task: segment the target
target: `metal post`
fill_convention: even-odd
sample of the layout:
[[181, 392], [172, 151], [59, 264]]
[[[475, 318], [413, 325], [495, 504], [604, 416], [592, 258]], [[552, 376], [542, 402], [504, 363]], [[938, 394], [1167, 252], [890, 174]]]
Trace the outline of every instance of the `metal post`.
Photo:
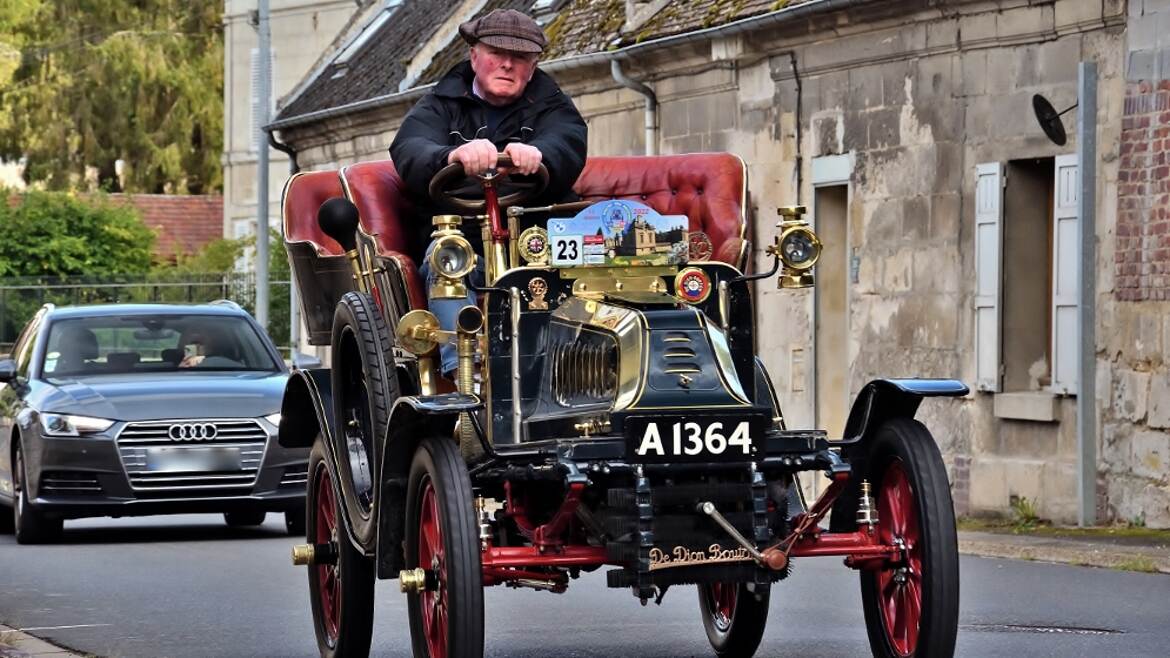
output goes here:
[[1078, 204], [1080, 265], [1079, 270], [1079, 345], [1077, 420], [1078, 472], [1078, 525], [1083, 526], [1095, 525], [1096, 520], [1096, 485], [1097, 453], [1096, 438], [1095, 297], [1096, 265], [1095, 252], [1096, 169], [1097, 159], [1096, 139], [1097, 121], [1097, 67], [1094, 61], [1082, 61], [1079, 66], [1078, 85], [1077, 150], [1079, 182]]
[[268, 269], [269, 209], [269, 144], [263, 127], [268, 124], [271, 92], [271, 42], [268, 0], [258, 0], [258, 50], [257, 121], [254, 137], [256, 141], [258, 157], [257, 170], [257, 217], [255, 263], [256, 279], [255, 317], [262, 328], [268, 329], [269, 283]]
[[299, 305], [297, 290], [290, 272], [289, 291], [289, 299], [290, 303], [289, 316], [290, 321], [289, 336], [291, 350], [290, 351], [290, 356], [298, 351], [300, 336], [300, 324]]

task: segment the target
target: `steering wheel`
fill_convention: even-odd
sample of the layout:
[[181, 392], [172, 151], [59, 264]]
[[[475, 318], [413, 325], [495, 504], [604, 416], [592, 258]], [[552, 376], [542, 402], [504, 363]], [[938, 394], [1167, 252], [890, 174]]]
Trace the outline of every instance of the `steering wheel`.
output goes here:
[[[466, 212], [478, 214], [483, 212], [486, 206], [485, 199], [471, 199], [457, 196], [450, 189], [454, 183], [470, 178], [465, 171], [462, 163], [454, 162], [441, 169], [431, 180], [428, 190], [432, 199], [438, 203], [452, 206]], [[524, 179], [514, 178], [510, 172], [499, 174], [492, 172], [473, 176], [485, 184], [490, 181], [494, 182], [502, 178], [507, 178], [509, 187], [518, 190], [498, 199], [500, 208], [521, 203], [537, 196], [547, 188], [549, 181], [549, 172], [542, 162], [533, 178]], [[497, 166], [508, 168], [514, 166], [509, 154], [499, 153], [497, 157]]]

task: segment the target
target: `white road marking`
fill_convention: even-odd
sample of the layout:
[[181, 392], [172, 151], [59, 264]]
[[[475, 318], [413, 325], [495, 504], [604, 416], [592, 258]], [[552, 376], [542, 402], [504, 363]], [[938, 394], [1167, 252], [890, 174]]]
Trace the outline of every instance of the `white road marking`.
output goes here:
[[49, 626], [35, 627], [19, 628], [18, 630], [23, 632], [38, 631], [57, 630], [83, 628], [102, 627], [112, 626], [112, 624], [102, 623], [98, 624], [87, 624], [69, 625]]

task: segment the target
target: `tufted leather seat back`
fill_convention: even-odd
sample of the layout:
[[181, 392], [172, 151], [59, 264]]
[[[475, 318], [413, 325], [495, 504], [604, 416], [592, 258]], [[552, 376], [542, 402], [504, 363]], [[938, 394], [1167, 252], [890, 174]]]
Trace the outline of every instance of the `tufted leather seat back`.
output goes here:
[[411, 247], [412, 224], [430, 219], [416, 217], [401, 179], [390, 159], [357, 163], [343, 168], [340, 173], [347, 197], [358, 207], [363, 232], [375, 236], [380, 253], [393, 252], [409, 255]]
[[344, 196], [341, 182], [336, 171], [297, 173], [287, 182], [283, 196], [282, 211], [285, 240], [290, 243], [307, 242], [312, 244], [317, 254], [323, 256], [339, 256], [344, 254], [342, 247], [334, 240], [322, 232], [317, 221], [317, 211], [327, 199]]
[[591, 201], [618, 198], [643, 202], [663, 215], [686, 215], [690, 220], [690, 231], [704, 231], [712, 241], [713, 259], [743, 268], [746, 220], [746, 167], [741, 159], [728, 153], [693, 154], [657, 156], [590, 157], [573, 190], [585, 200]]

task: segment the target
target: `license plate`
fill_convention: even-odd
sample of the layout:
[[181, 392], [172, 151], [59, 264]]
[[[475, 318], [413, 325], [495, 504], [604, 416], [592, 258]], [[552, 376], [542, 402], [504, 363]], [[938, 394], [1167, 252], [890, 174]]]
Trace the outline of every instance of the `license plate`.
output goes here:
[[147, 470], [153, 472], [236, 471], [241, 469], [241, 458], [239, 448], [225, 447], [163, 447], [161, 448], [149, 448], [146, 452], [146, 462]]
[[628, 418], [625, 422], [628, 458], [634, 461], [649, 462], [696, 462], [753, 461], [758, 459], [757, 436], [762, 436], [763, 420], [741, 417], [732, 418], [701, 418], [695, 419], [675, 418]]

